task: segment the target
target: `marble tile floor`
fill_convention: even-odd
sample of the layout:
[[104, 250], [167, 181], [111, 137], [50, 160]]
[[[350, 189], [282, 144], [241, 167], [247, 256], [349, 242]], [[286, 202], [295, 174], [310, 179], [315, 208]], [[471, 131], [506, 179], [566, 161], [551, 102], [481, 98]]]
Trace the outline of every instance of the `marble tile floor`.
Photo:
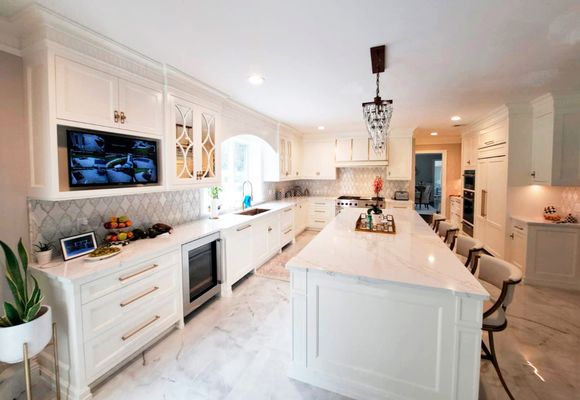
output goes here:
[[285, 264], [302, 250], [318, 233], [317, 231], [311, 231], [307, 230], [297, 236], [294, 243], [290, 243], [283, 249], [282, 253], [277, 255], [264, 264], [264, 265], [257, 269], [256, 274], [263, 277], [283, 280], [289, 282], [290, 278], [289, 271], [285, 268]]
[[[233, 297], [215, 299], [188, 317], [185, 330], [175, 330], [94, 390], [95, 400], [121, 399], [126, 400], [141, 399], [212, 399], [285, 399], [346, 399], [342, 396], [286, 378], [286, 371], [290, 358], [290, 319], [289, 286], [287, 282], [251, 275], [234, 287]], [[515, 300], [508, 311], [509, 325], [508, 330], [496, 334], [496, 339], [499, 362], [507, 382], [516, 399], [535, 400], [580, 399], [580, 293], [521, 285], [517, 288]], [[482, 361], [481, 374], [480, 399], [499, 400], [508, 399], [489, 361]], [[42, 391], [37, 388], [35, 400], [54, 398], [46, 390]]]

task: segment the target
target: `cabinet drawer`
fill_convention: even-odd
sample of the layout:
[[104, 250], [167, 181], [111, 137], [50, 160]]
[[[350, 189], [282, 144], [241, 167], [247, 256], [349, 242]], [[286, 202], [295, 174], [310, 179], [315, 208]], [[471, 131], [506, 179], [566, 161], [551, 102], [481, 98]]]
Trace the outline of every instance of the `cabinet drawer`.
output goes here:
[[91, 282], [85, 284], [81, 286], [81, 299], [83, 305], [90, 301], [123, 288], [152, 275], [159, 271], [180, 263], [180, 254], [178, 250], [177, 251], [137, 263], [132, 264], [130, 267], [126, 267], [121, 270]]
[[119, 290], [90, 302], [82, 306], [83, 332], [84, 340], [87, 341], [105, 332], [135, 315], [143, 315], [151, 305], [152, 302], [158, 302], [168, 297], [179, 297], [178, 278], [178, 264], [171, 268], [167, 268]]
[[88, 382], [92, 382], [151, 341], [179, 319], [178, 296], [169, 296], [145, 309], [139, 314], [128, 319], [101, 335], [84, 344], [85, 356], [85, 371]]
[[294, 231], [293, 227], [288, 227], [286, 228], [282, 228], [281, 233], [280, 245], [283, 246], [290, 242], [294, 239]]
[[283, 210], [282, 209], [280, 220], [280, 225], [283, 230], [286, 228], [292, 227], [294, 223], [294, 212], [293, 208], [287, 208]]
[[329, 220], [333, 217], [333, 213], [328, 207], [320, 208], [313, 207], [310, 211], [310, 214], [312, 218], [317, 219], [322, 219]]
[[311, 215], [308, 221], [308, 226], [309, 228], [322, 230], [328, 223], [329, 221], [328, 219], [320, 218], [316, 218], [312, 216]]

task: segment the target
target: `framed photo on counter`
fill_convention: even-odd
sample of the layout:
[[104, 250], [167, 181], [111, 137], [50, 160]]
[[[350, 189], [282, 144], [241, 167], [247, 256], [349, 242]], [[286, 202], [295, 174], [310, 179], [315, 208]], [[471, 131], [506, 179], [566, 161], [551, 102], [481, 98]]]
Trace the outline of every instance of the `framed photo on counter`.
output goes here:
[[60, 239], [64, 262], [90, 253], [97, 248], [97, 244], [94, 232], [88, 232], [77, 235]]

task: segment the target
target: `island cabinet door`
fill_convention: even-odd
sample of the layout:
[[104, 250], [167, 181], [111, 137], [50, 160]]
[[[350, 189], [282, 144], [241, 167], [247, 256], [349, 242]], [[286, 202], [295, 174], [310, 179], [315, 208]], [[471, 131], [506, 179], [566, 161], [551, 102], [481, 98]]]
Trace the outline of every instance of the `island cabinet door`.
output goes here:
[[[478, 391], [479, 351], [481, 322], [477, 318], [477, 312], [482, 313], [475, 303], [475, 312], [469, 315], [473, 320], [464, 323], [459, 321], [457, 299], [453, 294], [426, 289], [403, 287], [390, 283], [379, 284], [361, 283], [360, 279], [314, 272], [309, 270], [307, 282], [306, 319], [303, 325], [294, 320], [294, 326], [303, 326], [306, 331], [306, 367], [296, 366], [300, 372], [296, 374], [315, 384], [320, 380], [331, 384], [334, 390], [343, 393], [356, 394], [355, 398], [373, 398], [458, 399], [456, 393], [461, 392], [461, 399], [476, 399]], [[463, 326], [468, 335], [462, 335]], [[464, 382], [458, 382], [459, 376]]]

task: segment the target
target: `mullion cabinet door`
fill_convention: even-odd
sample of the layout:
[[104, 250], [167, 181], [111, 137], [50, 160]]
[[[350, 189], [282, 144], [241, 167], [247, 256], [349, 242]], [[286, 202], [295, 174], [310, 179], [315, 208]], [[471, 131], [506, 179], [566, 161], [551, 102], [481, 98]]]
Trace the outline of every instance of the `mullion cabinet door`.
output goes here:
[[172, 120], [174, 133], [173, 140], [173, 145], [175, 149], [175, 157], [174, 176], [175, 180], [183, 182], [194, 181], [197, 177], [195, 169], [195, 159], [197, 150], [196, 135], [194, 129], [194, 105], [176, 98], [172, 104]]

